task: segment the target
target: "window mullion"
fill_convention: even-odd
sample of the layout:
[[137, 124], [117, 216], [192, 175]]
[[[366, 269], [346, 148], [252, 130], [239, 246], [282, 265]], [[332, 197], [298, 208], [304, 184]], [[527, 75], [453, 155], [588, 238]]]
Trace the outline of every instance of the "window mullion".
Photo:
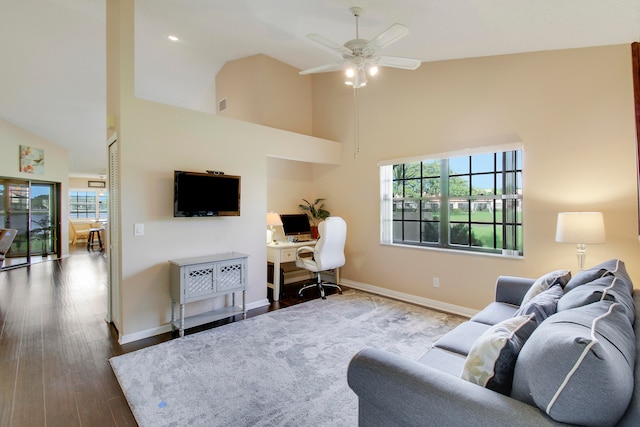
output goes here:
[[449, 246], [449, 231], [450, 227], [449, 222], [449, 164], [448, 159], [442, 159], [440, 163], [440, 186], [441, 190], [440, 195], [440, 246], [447, 247]]

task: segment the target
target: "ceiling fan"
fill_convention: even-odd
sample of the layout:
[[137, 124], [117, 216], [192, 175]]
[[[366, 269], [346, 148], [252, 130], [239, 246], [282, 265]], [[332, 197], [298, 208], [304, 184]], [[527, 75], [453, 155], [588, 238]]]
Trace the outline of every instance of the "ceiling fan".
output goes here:
[[378, 35], [370, 41], [359, 37], [358, 19], [362, 13], [362, 9], [358, 7], [349, 8], [356, 20], [356, 38], [341, 45], [318, 34], [308, 34], [307, 38], [333, 50], [342, 56], [342, 60], [336, 63], [328, 64], [300, 71], [300, 75], [345, 70], [347, 78], [345, 84], [352, 85], [355, 89], [365, 86], [367, 82], [367, 75], [372, 76], [378, 72], [378, 67], [390, 67], [411, 70], [415, 70], [421, 65], [421, 61], [417, 59], [400, 57], [386, 56], [380, 54], [381, 49], [397, 41], [408, 34], [409, 30], [406, 26], [396, 23]]

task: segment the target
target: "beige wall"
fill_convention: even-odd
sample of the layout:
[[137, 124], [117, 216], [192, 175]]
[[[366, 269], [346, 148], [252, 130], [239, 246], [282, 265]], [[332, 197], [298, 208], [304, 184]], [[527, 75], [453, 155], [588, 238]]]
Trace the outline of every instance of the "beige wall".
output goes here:
[[[14, 125], [0, 118], [0, 167], [0, 176], [24, 179], [28, 180], [61, 183], [62, 202], [61, 209], [61, 221], [60, 225], [61, 235], [62, 255], [68, 255], [68, 223], [66, 219], [69, 215], [67, 199], [68, 185], [68, 171], [69, 167], [68, 150], [51, 142]], [[45, 153], [45, 167], [42, 175], [19, 172], [19, 145], [25, 145], [43, 149]]]
[[308, 135], [311, 135], [312, 128], [311, 101], [311, 77], [298, 75], [299, 70], [291, 66], [264, 55], [260, 54], [228, 62], [222, 68], [216, 76], [216, 100], [227, 99], [227, 110], [218, 114], [223, 116]]
[[[271, 157], [267, 159], [267, 212], [276, 212], [282, 214], [301, 213], [298, 205], [302, 203], [302, 199], [312, 199], [316, 197], [313, 190], [313, 163], [302, 162], [279, 159]], [[275, 227], [276, 240], [281, 240], [285, 238], [281, 227]]]
[[[305, 162], [313, 161], [336, 164], [340, 162], [340, 147], [339, 143], [245, 122], [134, 98], [132, 85], [133, 67], [133, 0], [122, 0], [107, 3], [112, 18], [107, 24], [109, 33], [115, 31], [119, 36], [108, 35], [108, 40], [114, 40], [119, 47], [110, 46], [110, 55], [118, 55], [120, 64], [119, 75], [120, 89], [111, 87], [107, 90], [119, 90], [119, 96], [108, 97], [118, 104], [107, 111], [119, 110], [117, 129], [120, 159], [119, 178], [120, 182], [119, 201], [121, 212], [118, 231], [120, 247], [110, 253], [110, 257], [118, 257], [121, 273], [119, 290], [121, 307], [119, 321], [121, 340], [125, 342], [166, 331], [169, 327], [171, 303], [169, 295], [169, 264], [167, 260], [234, 251], [249, 254], [247, 301], [252, 306], [266, 303], [266, 267], [267, 157], [284, 158]], [[173, 218], [173, 170], [204, 171], [208, 169], [222, 170], [229, 174], [242, 176], [241, 216], [237, 217], [203, 218]], [[220, 301], [189, 305], [190, 315], [216, 306]], [[134, 224], [144, 224], [144, 236], [133, 236]]]
[[[630, 46], [615, 46], [425, 63], [415, 72], [385, 68], [359, 93], [361, 153], [356, 159], [353, 155], [353, 92], [342, 84], [338, 73], [314, 75], [313, 84], [314, 135], [343, 142], [343, 163], [338, 167], [315, 166], [314, 190], [327, 197], [332, 212], [348, 220], [347, 263], [342, 272], [346, 279], [397, 292], [469, 308], [480, 308], [493, 298], [495, 278], [500, 274], [536, 277], [555, 268], [577, 268], [575, 245], [554, 243], [556, 215], [560, 211], [596, 210], [604, 212], [608, 243], [588, 246], [587, 266], [616, 256], [624, 260], [636, 286], [640, 286], [640, 246], [638, 239], [635, 132], [632, 90]], [[377, 162], [381, 160], [458, 150], [520, 139], [524, 148], [524, 259], [512, 259], [441, 251], [381, 246], [379, 242], [379, 191]], [[432, 277], [440, 277], [440, 289], [432, 287]]]
[[103, 190], [103, 188], [89, 187], [88, 181], [100, 181], [105, 183], [104, 191], [106, 188], [106, 180], [101, 179], [97, 178], [87, 178], [69, 177], [69, 188], [76, 189], [91, 189], [98, 192]]
[[[353, 91], [344, 85], [338, 73], [312, 75], [313, 136], [344, 143], [340, 145], [252, 124], [133, 99], [127, 62], [121, 59], [119, 79], [125, 83], [120, 102], [119, 139], [121, 146], [121, 207], [123, 334], [134, 337], [167, 324], [169, 312], [167, 259], [232, 250], [250, 253], [250, 302], [261, 301], [266, 297], [264, 236], [266, 211], [294, 208], [301, 195], [326, 197], [328, 210], [348, 220], [347, 263], [341, 272], [345, 282], [471, 309], [480, 308], [493, 298], [495, 278], [501, 274], [538, 276], [555, 268], [576, 268], [575, 247], [554, 242], [556, 212], [567, 210], [603, 210], [609, 242], [588, 248], [587, 266], [614, 257], [623, 258], [635, 282], [640, 284], [639, 245], [638, 241], [635, 134], [629, 49], [627, 45], [427, 63], [414, 72], [386, 68], [360, 92], [360, 156], [353, 157]], [[525, 257], [516, 259], [432, 250], [380, 246], [378, 160], [452, 151], [516, 140], [524, 146], [524, 181]], [[174, 169], [199, 170], [212, 168], [243, 175], [243, 213], [240, 218], [174, 219], [171, 215], [171, 174]], [[306, 162], [325, 163], [313, 166], [312, 178], [294, 179]], [[145, 222], [145, 237], [133, 237], [133, 224]], [[289, 191], [292, 197], [270, 194], [275, 187]], [[132, 28], [123, 28], [120, 40], [131, 38]], [[431, 287], [432, 277], [440, 277], [440, 289]]]

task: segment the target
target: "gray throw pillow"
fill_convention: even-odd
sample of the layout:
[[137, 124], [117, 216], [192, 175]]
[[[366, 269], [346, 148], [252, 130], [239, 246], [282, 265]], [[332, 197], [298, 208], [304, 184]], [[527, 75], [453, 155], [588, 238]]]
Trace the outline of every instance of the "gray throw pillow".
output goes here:
[[565, 294], [562, 287], [558, 282], [546, 290], [535, 296], [523, 305], [514, 313], [514, 317], [522, 315], [535, 314], [535, 319], [539, 324], [545, 320], [548, 317], [556, 313], [558, 300]]
[[565, 293], [566, 293], [580, 286], [593, 281], [607, 275], [613, 274], [619, 276], [627, 281], [627, 279], [631, 290], [633, 287], [630, 278], [626, 272], [626, 268], [624, 262], [618, 259], [612, 259], [601, 263], [589, 269], [581, 271], [575, 274], [575, 276], [571, 278], [565, 287]]
[[620, 304], [601, 301], [589, 305], [561, 312], [549, 318], [535, 330], [519, 354], [514, 374], [512, 397], [535, 405], [558, 422], [588, 426], [613, 426], [624, 414], [632, 397], [634, 386], [635, 336]]
[[615, 278], [612, 274], [607, 276], [601, 277], [590, 282], [577, 287], [569, 291], [565, 290], [565, 294], [558, 302], [557, 309], [559, 312], [587, 305], [605, 299], [612, 300], [612, 297], [607, 298], [603, 296], [605, 289], [611, 286]]
[[617, 276], [607, 275], [588, 283], [580, 286], [566, 293], [558, 302], [557, 307], [557, 311], [563, 311], [597, 302], [597, 301], [606, 300], [621, 303], [621, 308], [632, 326], [635, 318], [635, 306], [632, 295], [624, 279]]
[[533, 315], [526, 315], [507, 319], [493, 326], [483, 333], [473, 344], [466, 358], [461, 378], [481, 386], [506, 395], [510, 394], [512, 386], [514, 368], [519, 352], [537, 325]]

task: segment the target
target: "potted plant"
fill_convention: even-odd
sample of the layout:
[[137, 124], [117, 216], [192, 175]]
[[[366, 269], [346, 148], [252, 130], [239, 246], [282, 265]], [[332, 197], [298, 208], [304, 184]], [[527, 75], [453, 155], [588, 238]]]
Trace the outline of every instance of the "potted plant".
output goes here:
[[311, 225], [311, 235], [312, 239], [316, 239], [319, 237], [318, 232], [318, 226], [319, 222], [325, 219], [330, 216], [330, 212], [324, 209], [324, 198], [317, 198], [312, 203], [306, 199], [303, 198], [304, 204], [299, 204], [299, 208], [305, 213], [306, 213], [310, 221]]

